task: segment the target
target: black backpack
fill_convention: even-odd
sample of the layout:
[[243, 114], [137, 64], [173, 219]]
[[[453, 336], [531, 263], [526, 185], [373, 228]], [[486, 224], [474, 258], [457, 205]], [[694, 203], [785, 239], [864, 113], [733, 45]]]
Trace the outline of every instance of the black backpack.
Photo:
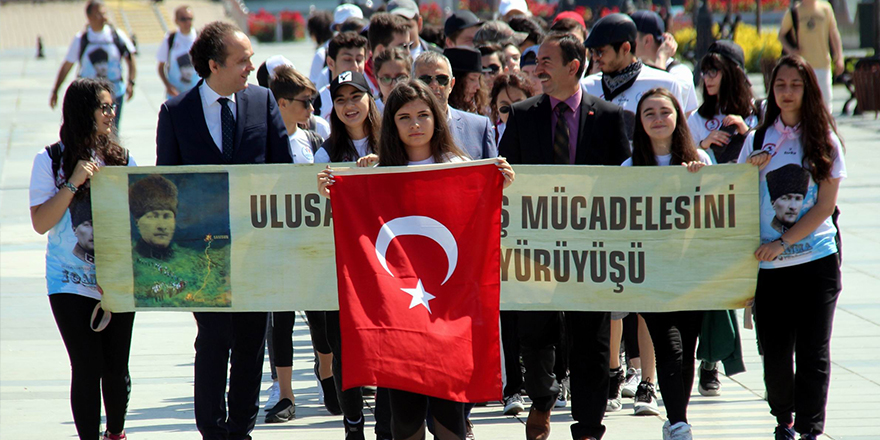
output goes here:
[[[119, 36], [117, 29], [113, 26], [108, 24], [111, 30], [114, 45], [116, 46], [119, 51], [121, 57], [123, 58], [130, 55], [127, 47]], [[88, 25], [84, 30], [80, 40], [80, 44], [78, 60], [81, 62], [82, 58], [89, 43], [88, 36]], [[171, 38], [173, 42], [173, 36]], [[170, 44], [169, 49], [170, 51]]]
[[[838, 261], [839, 265], [842, 264], [842, 259], [843, 255], [841, 235], [840, 229], [838, 221], [840, 214], [839, 206], [835, 206], [835, 209], [831, 216], [832, 222], [836, 230], [835, 241], [838, 251]], [[767, 131], [767, 127], [760, 127], [755, 131], [755, 135], [753, 141], [753, 151], [760, 150], [763, 146], [763, 142]]]

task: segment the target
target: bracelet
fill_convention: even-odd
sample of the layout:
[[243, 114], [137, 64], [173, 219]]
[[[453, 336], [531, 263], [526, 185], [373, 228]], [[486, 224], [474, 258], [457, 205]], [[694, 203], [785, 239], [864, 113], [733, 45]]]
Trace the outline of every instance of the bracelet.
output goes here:
[[781, 238], [780, 237], [779, 241], [783, 249], [783, 252], [787, 251], [790, 245]]
[[77, 190], [78, 192], [78, 187], [74, 185], [68, 181], [63, 184], [62, 187], [67, 188], [72, 194], [76, 194]]

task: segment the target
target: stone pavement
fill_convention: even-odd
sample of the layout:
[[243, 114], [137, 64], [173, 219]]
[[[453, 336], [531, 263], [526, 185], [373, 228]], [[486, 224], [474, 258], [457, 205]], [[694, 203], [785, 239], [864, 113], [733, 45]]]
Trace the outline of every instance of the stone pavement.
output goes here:
[[[64, 53], [64, 47], [49, 47], [44, 61], [18, 51], [0, 51], [0, 439], [70, 438], [75, 434], [68, 401], [69, 364], [45, 295], [44, 266], [45, 238], [34, 233], [29, 221], [27, 189], [33, 156], [44, 146], [57, 140], [61, 109], [48, 109], [49, 89]], [[880, 439], [880, 319], [880, 262], [876, 250], [880, 243], [880, 230], [876, 215], [880, 210], [880, 170], [880, 123], [872, 116], [839, 118], [840, 131], [846, 142], [849, 178], [843, 183], [839, 198], [845, 252], [844, 289], [839, 302], [833, 342], [833, 368], [826, 438], [852, 440]], [[194, 321], [188, 312], [145, 312], [137, 314], [130, 362], [133, 387], [126, 428], [132, 439], [198, 439], [193, 417], [192, 392]], [[723, 380], [723, 395], [709, 399], [695, 394], [691, 400], [690, 417], [696, 439], [771, 439], [774, 423], [763, 396], [761, 367], [752, 330], [743, 330], [743, 348], [748, 372]], [[294, 390], [297, 396], [297, 419], [285, 424], [267, 425], [260, 419], [253, 436], [262, 439], [322, 439], [343, 437], [341, 420], [326, 413], [317, 403], [317, 388], [312, 372], [312, 354], [306, 327], [299, 322], [295, 330]], [[136, 95], [125, 107], [121, 123], [122, 141], [140, 165], [152, 165], [155, 159], [155, 130], [158, 110], [165, 93], [154, 71], [154, 46], [142, 48]], [[623, 411], [606, 416], [607, 440], [660, 439], [663, 417], [633, 417], [631, 400], [626, 399]], [[524, 419], [502, 416], [499, 403], [475, 409], [472, 419], [478, 439], [524, 439]], [[306, 72], [315, 49], [308, 43], [255, 46], [257, 62], [277, 53], [285, 55]], [[554, 411], [552, 439], [569, 438], [570, 408]], [[837, 87], [835, 107], [839, 112], [844, 91]], [[265, 365], [264, 390], [270, 383], [267, 361]]]

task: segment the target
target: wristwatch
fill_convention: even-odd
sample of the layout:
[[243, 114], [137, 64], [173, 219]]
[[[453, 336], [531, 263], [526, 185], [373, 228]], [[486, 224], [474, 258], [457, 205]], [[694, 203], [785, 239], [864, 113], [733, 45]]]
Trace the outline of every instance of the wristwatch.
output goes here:
[[71, 193], [76, 194], [77, 190], [78, 192], [78, 187], [74, 185], [68, 181], [63, 184], [62, 187], [67, 188]]

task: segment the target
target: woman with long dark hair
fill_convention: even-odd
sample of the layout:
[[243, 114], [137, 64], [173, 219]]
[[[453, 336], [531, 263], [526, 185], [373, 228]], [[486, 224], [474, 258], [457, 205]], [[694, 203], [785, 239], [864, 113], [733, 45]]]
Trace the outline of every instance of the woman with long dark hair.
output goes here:
[[71, 367], [70, 402], [79, 439], [96, 439], [100, 437], [101, 401], [102, 393], [107, 426], [103, 439], [125, 439], [124, 424], [131, 385], [128, 364], [134, 313], [115, 313], [112, 317], [100, 308], [102, 292], [96, 282], [89, 179], [105, 166], [135, 165], [126, 152], [117, 142], [113, 130], [116, 107], [113, 100], [114, 85], [104, 80], [82, 78], [72, 82], [65, 93], [62, 110], [63, 121], [60, 131], [60, 141], [37, 154], [33, 166], [30, 185], [30, 209], [33, 228], [40, 234], [50, 234], [46, 257], [46, 276], [50, 305], [69, 356]]
[[487, 111], [489, 102], [487, 88], [483, 78], [482, 56], [478, 50], [470, 48], [452, 48], [444, 50], [444, 55], [448, 58], [455, 80], [448, 99], [448, 106], [463, 111], [478, 114], [483, 114]]
[[735, 162], [748, 132], [756, 127], [759, 121], [758, 112], [750, 83], [745, 73], [743, 49], [737, 44], [728, 40], [719, 40], [712, 44], [700, 64], [702, 83], [703, 104], [687, 120], [695, 144], [708, 153], [713, 163], [722, 163]]
[[381, 124], [381, 115], [374, 101], [369, 88], [362, 90], [362, 84], [367, 83], [362, 73], [348, 71], [341, 73], [331, 84], [331, 96], [333, 107], [330, 117], [331, 134], [315, 155], [315, 163], [340, 162], [356, 161], [375, 152], [379, 141], [379, 128]]
[[[384, 113], [378, 153], [378, 166], [403, 166], [468, 161], [468, 155], [456, 145], [445, 121], [445, 112], [429, 88], [418, 80], [411, 80], [397, 85], [387, 98]], [[392, 434], [395, 439], [424, 438], [429, 404], [436, 439], [464, 439], [466, 435], [466, 404], [399, 390], [389, 389], [392, 418]], [[327, 168], [318, 175], [319, 193], [329, 198], [333, 179], [332, 169]], [[504, 187], [510, 186], [515, 177], [513, 169], [502, 157], [496, 163], [505, 180]]]
[[776, 439], [792, 440], [800, 432], [802, 439], [815, 439], [824, 432], [825, 410], [830, 380], [830, 345], [833, 317], [841, 287], [839, 251], [839, 232], [833, 219], [840, 182], [846, 175], [843, 146], [836, 132], [834, 121], [823, 102], [822, 93], [812, 68], [800, 56], [785, 56], [779, 60], [772, 73], [765, 117], [758, 129], [748, 137], [739, 158], [740, 163], [747, 162], [760, 167], [760, 245], [754, 256], [760, 261], [755, 298], [757, 334], [764, 353], [764, 377], [768, 404], [777, 422]]
[[[694, 379], [694, 368], [696, 345], [701, 326], [703, 311], [682, 311], [678, 312], [640, 313], [646, 324], [654, 346], [657, 375], [668, 419], [663, 426], [663, 440], [688, 440], [692, 438], [690, 426], [687, 421], [687, 407]], [[624, 162], [622, 166], [667, 166], [684, 165], [691, 172], [696, 172], [711, 161], [705, 152], [695, 148], [691, 138], [685, 116], [675, 96], [663, 88], [656, 88], [644, 93], [638, 104], [633, 139], [633, 156]]]

